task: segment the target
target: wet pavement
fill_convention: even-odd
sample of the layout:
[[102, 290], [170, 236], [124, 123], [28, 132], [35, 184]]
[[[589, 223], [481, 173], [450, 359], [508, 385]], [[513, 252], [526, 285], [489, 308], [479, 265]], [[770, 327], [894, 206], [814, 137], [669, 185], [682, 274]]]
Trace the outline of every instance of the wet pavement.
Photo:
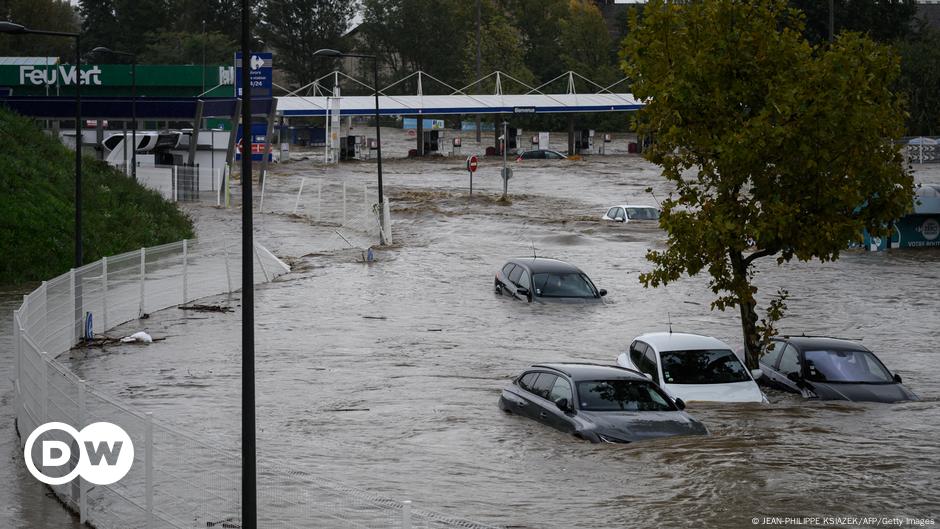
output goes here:
[[[644, 252], [664, 245], [664, 232], [646, 224], [606, 225], [598, 219], [614, 203], [656, 203], [669, 189], [653, 166], [633, 156], [605, 156], [581, 161], [517, 163], [510, 185], [511, 205], [498, 202], [500, 161], [483, 159], [470, 199], [462, 159], [385, 162], [385, 184], [392, 203], [394, 245], [377, 250], [374, 264], [358, 263], [359, 251], [335, 250], [335, 231], [286, 213], [267, 213], [256, 220], [259, 240], [295, 266], [294, 273], [256, 290], [259, 457], [395, 499], [411, 499], [418, 507], [493, 524], [516, 527], [751, 526], [752, 517], [856, 516], [938, 518], [940, 462], [940, 374], [936, 345], [940, 336], [940, 250], [876, 253], [849, 251], [836, 263], [760, 263], [756, 284], [767, 295], [785, 287], [792, 297], [781, 331], [860, 338], [924, 401], [891, 405], [810, 402], [771, 391], [771, 405], [692, 405], [688, 411], [707, 425], [712, 435], [705, 438], [676, 438], [626, 445], [592, 445], [497, 409], [499, 389], [530, 363], [561, 359], [612, 363], [636, 334], [667, 329], [711, 334], [737, 347], [741, 341], [737, 313], [709, 311], [711, 296], [705, 277], [682, 280], [664, 289], [643, 289], [636, 276], [649, 268]], [[222, 446], [237, 450], [239, 426], [239, 312], [192, 314], [170, 308], [115, 332], [144, 329], [165, 341], [77, 353], [62, 358], [91, 385]], [[573, 261], [610, 293], [602, 306], [529, 305], [493, 295], [493, 274], [507, 257], [533, 254]], [[326, 171], [305, 161], [276, 167], [266, 188], [265, 209], [290, 211], [301, 177], [320, 175], [362, 184], [374, 179], [375, 163], [354, 161]], [[1, 492], [0, 504], [14, 510], [11, 519], [27, 527], [60, 527], [22, 513], [35, 505], [44, 517], [61, 514], [35, 498]], [[200, 236], [239, 230], [238, 212], [195, 208]], [[940, 183], [940, 167], [918, 171], [919, 181]], [[3, 426], [0, 448], [15, 447], [10, 428]], [[19, 463], [0, 467], [24, 473]]]

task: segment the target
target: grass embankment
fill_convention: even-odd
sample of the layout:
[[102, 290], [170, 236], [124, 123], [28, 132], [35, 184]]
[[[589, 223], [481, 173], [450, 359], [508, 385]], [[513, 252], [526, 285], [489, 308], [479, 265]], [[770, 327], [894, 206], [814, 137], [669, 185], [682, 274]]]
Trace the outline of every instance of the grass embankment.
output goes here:
[[[74, 262], [74, 152], [40, 130], [33, 121], [0, 108], [0, 283], [16, 283], [48, 279], [68, 271]], [[83, 229], [84, 263], [92, 262], [106, 256], [192, 237], [194, 229], [189, 218], [157, 193], [143, 187], [106, 164], [87, 157], [83, 158]]]

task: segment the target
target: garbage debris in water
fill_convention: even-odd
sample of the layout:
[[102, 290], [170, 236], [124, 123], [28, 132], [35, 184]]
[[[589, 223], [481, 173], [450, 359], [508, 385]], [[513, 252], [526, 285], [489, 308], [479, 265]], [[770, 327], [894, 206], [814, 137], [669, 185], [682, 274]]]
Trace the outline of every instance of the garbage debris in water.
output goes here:
[[178, 307], [181, 310], [191, 311], [208, 312], [219, 312], [223, 313], [228, 312], [234, 312], [234, 309], [224, 306], [216, 305], [192, 304], [190, 305], [182, 305]]
[[151, 343], [153, 340], [151, 336], [146, 332], [140, 331], [129, 336], [121, 338], [120, 341], [125, 343], [134, 342]]

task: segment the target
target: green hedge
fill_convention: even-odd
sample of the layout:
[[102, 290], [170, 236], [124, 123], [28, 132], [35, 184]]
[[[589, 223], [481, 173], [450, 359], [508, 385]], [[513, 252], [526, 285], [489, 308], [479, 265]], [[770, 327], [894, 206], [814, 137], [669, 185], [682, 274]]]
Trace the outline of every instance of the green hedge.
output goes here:
[[[74, 152], [40, 130], [33, 121], [0, 108], [0, 283], [16, 283], [48, 279], [68, 271], [74, 263]], [[190, 219], [156, 192], [145, 188], [104, 163], [85, 157], [83, 164], [83, 235], [85, 263], [92, 262], [106, 256], [192, 237], [193, 227]]]

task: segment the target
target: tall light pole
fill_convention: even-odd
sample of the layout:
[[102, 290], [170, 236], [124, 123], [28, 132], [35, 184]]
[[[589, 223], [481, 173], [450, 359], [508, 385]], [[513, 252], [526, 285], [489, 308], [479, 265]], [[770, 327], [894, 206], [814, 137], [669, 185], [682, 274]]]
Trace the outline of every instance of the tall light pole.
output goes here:
[[241, 182], [242, 188], [242, 414], [242, 502], [241, 525], [242, 529], [257, 529], [257, 498], [255, 388], [254, 343], [253, 225], [251, 131], [252, 114], [250, 72], [251, 53], [250, 14], [250, 0], [241, 0], [241, 63], [242, 141], [243, 145]]
[[132, 177], [136, 182], [137, 178], [136, 170], [137, 166], [136, 158], [137, 146], [136, 136], [137, 122], [136, 108], [137, 98], [137, 78], [136, 73], [137, 59], [134, 53], [112, 50], [106, 47], [97, 47], [92, 50], [92, 53], [97, 53], [117, 55], [130, 57], [132, 61], [132, 143], [133, 147], [132, 152]]
[[[375, 55], [352, 53], [346, 53], [331, 49], [321, 49], [314, 52], [313, 56], [331, 57], [335, 58], [350, 57], [371, 59], [373, 63], [373, 83], [375, 107], [374, 114], [376, 125], [377, 159], [377, 172], [378, 194], [379, 207], [384, 208], [383, 176], [382, 169], [381, 139], [380, 134], [380, 115], [378, 81], [378, 59]], [[384, 241], [384, 213], [380, 213], [380, 222], [382, 223], [383, 233], [382, 237]]]
[[82, 227], [82, 143], [81, 88], [81, 42], [79, 33], [40, 30], [30, 29], [18, 24], [7, 21], [0, 21], [0, 33], [15, 34], [30, 34], [69, 37], [75, 39], [76, 61], [76, 75], [75, 92], [76, 96], [75, 115], [76, 126], [75, 163], [75, 232], [74, 239], [75, 246], [74, 267], [79, 269], [83, 264]]

